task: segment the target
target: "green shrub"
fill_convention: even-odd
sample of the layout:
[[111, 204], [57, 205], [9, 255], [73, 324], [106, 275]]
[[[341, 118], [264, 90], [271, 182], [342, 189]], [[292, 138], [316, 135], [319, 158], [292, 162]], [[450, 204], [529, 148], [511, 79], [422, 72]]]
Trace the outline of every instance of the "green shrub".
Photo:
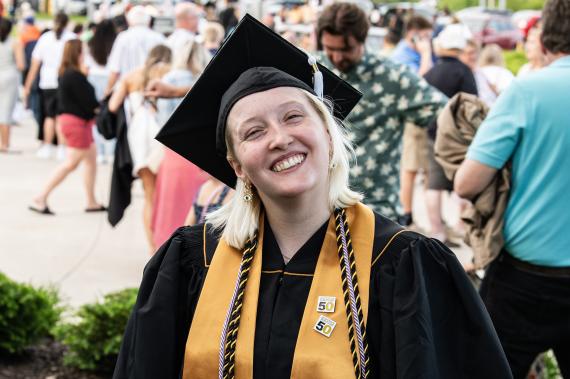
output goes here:
[[[507, 9], [514, 11], [525, 9], [542, 9], [542, 8], [546, 0], [507, 0], [506, 5]], [[438, 3], [438, 7], [442, 9], [446, 7], [453, 11], [458, 11], [465, 8], [470, 7], [479, 6], [480, 3], [479, 0], [439, 0]]]
[[102, 302], [82, 306], [76, 313], [79, 322], [73, 323], [61, 323], [56, 329], [56, 338], [66, 345], [68, 349], [64, 357], [64, 364], [84, 370], [89, 370], [103, 372], [112, 372], [116, 361], [125, 327], [132, 308], [136, 299], [137, 289], [126, 289], [105, 296]]
[[544, 355], [544, 359], [546, 368], [546, 373], [545, 378], [552, 379], [562, 379], [561, 373], [555, 356], [554, 355], [552, 350], [548, 350]]
[[512, 50], [514, 51], [504, 51], [503, 54], [507, 68], [515, 75], [517, 74], [519, 70], [527, 61], [524, 51]]
[[48, 336], [60, 317], [61, 309], [57, 305], [59, 298], [56, 290], [52, 288], [36, 288], [30, 285], [15, 282], [0, 272], [0, 353], [21, 353], [24, 348], [33, 344], [43, 337]]

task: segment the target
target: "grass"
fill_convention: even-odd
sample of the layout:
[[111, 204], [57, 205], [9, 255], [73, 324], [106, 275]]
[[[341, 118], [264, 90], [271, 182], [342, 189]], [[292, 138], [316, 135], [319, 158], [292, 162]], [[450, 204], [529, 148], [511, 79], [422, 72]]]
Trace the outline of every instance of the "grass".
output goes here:
[[[88, 22], [88, 18], [86, 16], [74, 15], [70, 15], [69, 18], [72, 23], [76, 24], [81, 23], [81, 24], [85, 24]], [[53, 15], [52, 15], [45, 13], [37, 13], [35, 16], [37, 20], [41, 21], [45, 21], [53, 19]]]

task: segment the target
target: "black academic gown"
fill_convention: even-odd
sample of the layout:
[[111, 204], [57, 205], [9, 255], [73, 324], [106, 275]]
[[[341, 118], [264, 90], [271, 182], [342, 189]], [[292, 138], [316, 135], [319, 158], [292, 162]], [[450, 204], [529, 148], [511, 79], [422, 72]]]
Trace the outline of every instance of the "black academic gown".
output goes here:
[[126, 209], [131, 204], [131, 187], [135, 178], [132, 176], [133, 164], [127, 138], [127, 128], [125, 111], [122, 105], [116, 113], [111, 112], [108, 108], [109, 94], [101, 103], [100, 111], [97, 117], [97, 130], [108, 140], [116, 138], [115, 156], [114, 156], [110, 195], [108, 207], [108, 221], [112, 226], [116, 226], [123, 216]]
[[[371, 378], [512, 378], [509, 367], [489, 317], [480, 298], [470, 283], [454, 254], [439, 242], [411, 232], [400, 233], [380, 259], [375, 258], [400, 226], [377, 214], [376, 219], [371, 275], [367, 329], [371, 367]], [[114, 378], [181, 378], [185, 346], [191, 322], [207, 272], [206, 264], [212, 259], [218, 240], [214, 233], [207, 232], [204, 240], [203, 226], [180, 228], [160, 249], [146, 266], [136, 305], [128, 323], [116, 368]], [[270, 226], [266, 225], [254, 348], [254, 378], [289, 378], [297, 335], [327, 224], [321, 227], [285, 266]]]

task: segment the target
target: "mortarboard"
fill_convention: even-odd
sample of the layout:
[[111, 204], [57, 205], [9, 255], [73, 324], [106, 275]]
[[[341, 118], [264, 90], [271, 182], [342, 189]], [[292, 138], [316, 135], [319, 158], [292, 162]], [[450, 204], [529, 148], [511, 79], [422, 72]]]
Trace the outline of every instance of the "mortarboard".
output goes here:
[[323, 96], [333, 101], [335, 116], [343, 120], [361, 98], [362, 94], [323, 66], [318, 63], [312, 67], [307, 54], [284, 39], [251, 16], [246, 14], [213, 58], [197, 81], [175, 110], [156, 137], [157, 140], [229, 186], [235, 188], [236, 176], [226, 159], [224, 139], [226, 118], [233, 104], [244, 96], [278, 87], [288, 86], [302, 88], [313, 93], [313, 74], [318, 66], [317, 74], [322, 76]]

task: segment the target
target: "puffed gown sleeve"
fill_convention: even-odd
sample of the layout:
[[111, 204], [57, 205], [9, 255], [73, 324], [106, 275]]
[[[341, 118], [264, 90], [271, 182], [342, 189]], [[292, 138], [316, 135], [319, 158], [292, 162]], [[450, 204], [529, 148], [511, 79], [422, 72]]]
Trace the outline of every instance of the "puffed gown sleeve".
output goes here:
[[406, 231], [397, 236], [389, 249], [376, 259], [372, 268], [368, 328], [372, 368], [378, 378], [513, 378], [493, 325], [480, 297], [470, 282], [454, 253], [439, 241]]
[[115, 379], [180, 378], [185, 346], [191, 321], [207, 271], [203, 246], [203, 226], [179, 228], [172, 236], [156, 253], [146, 265], [136, 302], [128, 322], [113, 377]]

